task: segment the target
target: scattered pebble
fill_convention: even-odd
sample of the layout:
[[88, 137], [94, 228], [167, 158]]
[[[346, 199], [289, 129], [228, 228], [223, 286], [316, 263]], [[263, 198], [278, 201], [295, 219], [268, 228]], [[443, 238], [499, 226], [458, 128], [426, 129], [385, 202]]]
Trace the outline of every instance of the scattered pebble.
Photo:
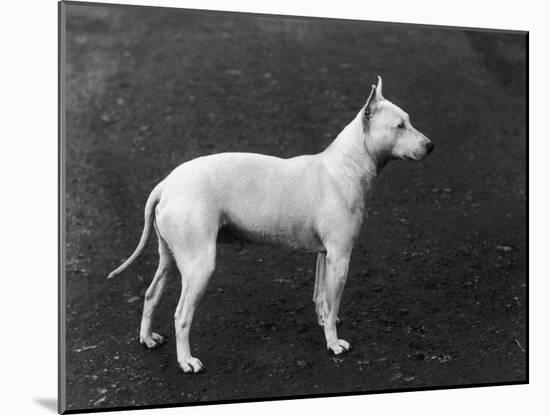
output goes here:
[[85, 36], [76, 36], [74, 40], [75, 43], [81, 45], [86, 44], [88, 42], [88, 38]]
[[344, 359], [339, 358], [335, 357], [332, 357], [331, 360], [338, 365], [341, 366], [344, 360]]
[[395, 373], [393, 377], [391, 379], [390, 377], [390, 382], [394, 382], [394, 381], [402, 379], [403, 375], [404, 374], [399, 373]]
[[140, 297], [138, 296], [134, 296], [130, 298], [126, 301], [130, 304], [134, 303], [140, 300]]
[[237, 69], [229, 69], [225, 71], [226, 74], [235, 76], [239, 76], [243, 74], [243, 72], [241, 70]]
[[91, 345], [89, 346], [85, 346], [81, 348], [75, 350], [75, 352], [79, 353], [85, 351], [96, 349], [99, 346], [95, 345]]
[[102, 122], [107, 124], [109, 123], [113, 123], [117, 120], [108, 114], [103, 114], [100, 119], [101, 119]]
[[495, 246], [495, 249], [500, 252], [504, 252], [507, 253], [512, 251], [513, 249], [512, 247], [505, 245], [499, 245]]
[[527, 352], [524, 350], [526, 349], [524, 349], [519, 341], [520, 340], [515, 339], [515, 342], [523, 353]]
[[94, 408], [96, 406], [102, 405], [101, 404], [106, 401], [106, 396], [104, 396], [100, 398], [94, 402], [93, 403]]
[[448, 355], [435, 355], [430, 357], [430, 360], [438, 360], [440, 364], [441, 363], [446, 363], [452, 360], [452, 356]]

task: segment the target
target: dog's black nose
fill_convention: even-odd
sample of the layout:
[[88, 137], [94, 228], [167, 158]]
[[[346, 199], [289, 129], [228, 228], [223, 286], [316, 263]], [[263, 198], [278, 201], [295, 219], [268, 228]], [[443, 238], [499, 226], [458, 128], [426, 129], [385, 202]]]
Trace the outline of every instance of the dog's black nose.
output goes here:
[[431, 142], [427, 143], [426, 148], [427, 146], [427, 153], [430, 154], [434, 149], [435, 145], [430, 141]]

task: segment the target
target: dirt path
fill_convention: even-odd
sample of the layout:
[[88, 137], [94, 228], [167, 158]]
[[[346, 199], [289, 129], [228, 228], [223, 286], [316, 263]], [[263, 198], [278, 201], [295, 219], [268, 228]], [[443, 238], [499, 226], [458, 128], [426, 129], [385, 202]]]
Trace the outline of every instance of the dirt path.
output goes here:
[[[157, 404], [519, 381], [526, 380], [526, 244], [526, 155], [525, 60], [520, 39], [457, 31], [332, 21], [260, 19], [249, 16], [187, 14], [176, 10], [68, 7], [67, 213], [68, 361], [68, 409]], [[322, 331], [316, 324], [311, 301], [315, 256], [267, 247], [246, 246], [241, 252], [229, 245], [220, 245], [217, 269], [199, 310], [192, 334], [192, 346], [207, 368], [204, 375], [183, 376], [176, 363], [172, 317], [179, 293], [179, 281], [173, 281], [158, 314], [157, 329], [169, 338], [165, 348], [146, 352], [137, 342], [143, 293], [156, 267], [156, 244], [150, 243], [145, 254], [125, 275], [107, 282], [104, 276], [134, 249], [141, 233], [143, 205], [151, 188], [177, 165], [196, 156], [230, 150], [261, 152], [284, 157], [321, 151], [360, 108], [377, 73], [384, 75], [385, 95], [411, 113], [413, 124], [436, 142], [436, 152], [423, 163], [398, 162], [384, 170], [369, 208], [369, 216], [353, 255], [349, 280], [343, 299], [341, 336], [351, 342], [355, 349], [344, 357], [331, 357], [325, 352]]]

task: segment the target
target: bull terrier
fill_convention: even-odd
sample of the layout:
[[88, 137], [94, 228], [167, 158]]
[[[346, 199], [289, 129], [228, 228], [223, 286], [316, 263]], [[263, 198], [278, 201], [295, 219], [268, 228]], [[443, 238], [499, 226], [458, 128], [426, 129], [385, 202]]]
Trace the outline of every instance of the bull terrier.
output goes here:
[[165, 288], [168, 276], [179, 271], [182, 284], [181, 295], [174, 315], [178, 363], [185, 373], [195, 373], [203, 370], [203, 363], [190, 353], [189, 334], [195, 310], [214, 270], [217, 242], [230, 235], [252, 242], [281, 244], [295, 249], [317, 253], [316, 276], [313, 298], [319, 324], [323, 326], [327, 349], [337, 355], [350, 350], [350, 344], [337, 336], [337, 321], [342, 293], [346, 282], [351, 252], [365, 216], [366, 197], [380, 171], [389, 161], [397, 159], [422, 160], [433, 151], [434, 143], [413, 127], [407, 113], [382, 96], [382, 78], [378, 77], [377, 86], [373, 85], [367, 100], [355, 117], [323, 152], [312, 155], [303, 155], [287, 159], [252, 153], [222, 153], [196, 158], [177, 167], [153, 189], [145, 205], [145, 223], [141, 239], [134, 253], [107, 277], [121, 273], [142, 252], [154, 224], [158, 239], [159, 265], [145, 296], [140, 331], [140, 342], [150, 349], [163, 343], [163, 337], [152, 331], [153, 314]]

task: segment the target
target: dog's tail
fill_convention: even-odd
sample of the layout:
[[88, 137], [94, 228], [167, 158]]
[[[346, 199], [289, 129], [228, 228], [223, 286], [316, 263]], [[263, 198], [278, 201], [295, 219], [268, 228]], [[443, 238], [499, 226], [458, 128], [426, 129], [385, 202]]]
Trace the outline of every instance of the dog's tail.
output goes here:
[[160, 198], [162, 190], [162, 181], [153, 189], [146, 202], [144, 214], [144, 227], [141, 238], [137, 247], [130, 257], [121, 265], [110, 273], [107, 278], [109, 279], [114, 277], [123, 271], [140, 255], [146, 244], [154, 221], [154, 216], [155, 208]]

